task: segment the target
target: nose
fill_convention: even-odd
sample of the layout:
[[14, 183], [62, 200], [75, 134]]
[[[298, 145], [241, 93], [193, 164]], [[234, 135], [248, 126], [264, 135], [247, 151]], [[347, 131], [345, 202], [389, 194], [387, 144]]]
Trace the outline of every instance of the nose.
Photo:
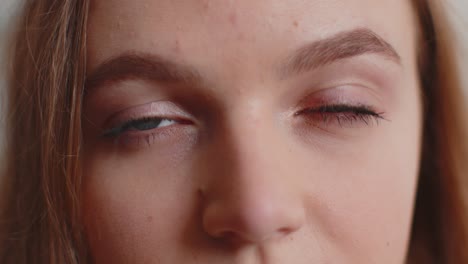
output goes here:
[[206, 208], [203, 215], [203, 223], [206, 233], [215, 238], [231, 242], [261, 244], [280, 239], [290, 235], [301, 228], [303, 224], [303, 216], [299, 207], [293, 204], [291, 200], [283, 199], [276, 193], [263, 186], [244, 186], [232, 186], [231, 192], [225, 193], [223, 198], [213, 199]]
[[[304, 209], [301, 202], [300, 185], [294, 171], [292, 157], [288, 157], [288, 150], [275, 137], [274, 133], [263, 131], [257, 126], [251, 130], [237, 126], [236, 130], [213, 146], [212, 151], [207, 160], [211, 160], [209, 166], [209, 182], [202, 192], [203, 198], [203, 210], [202, 219], [204, 231], [214, 238], [234, 242], [260, 244], [290, 236], [304, 225]], [[264, 128], [271, 132], [271, 128]]]

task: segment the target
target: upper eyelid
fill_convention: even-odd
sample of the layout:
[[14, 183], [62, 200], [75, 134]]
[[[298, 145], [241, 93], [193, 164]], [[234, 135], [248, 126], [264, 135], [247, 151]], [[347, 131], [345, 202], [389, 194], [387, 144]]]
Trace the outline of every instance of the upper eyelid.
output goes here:
[[385, 113], [383, 112], [379, 112], [366, 105], [362, 105], [342, 104], [333, 104], [329, 105], [325, 104], [325, 105], [320, 106], [310, 109], [322, 112], [338, 113], [343, 112], [358, 112], [362, 114], [379, 115], [381, 115]]
[[144, 118], [167, 118], [169, 119], [178, 117], [182, 117], [188, 119], [192, 119], [192, 116], [188, 113], [180, 106], [172, 102], [168, 101], [156, 101], [132, 107], [120, 111], [110, 116], [104, 123], [104, 127], [112, 127], [130, 120], [136, 120]]
[[300, 102], [298, 106], [292, 109], [294, 111], [300, 111], [307, 109], [321, 110], [321, 108], [340, 107], [346, 107], [347, 110], [366, 110], [377, 113], [377, 114], [384, 113], [389, 109], [388, 101], [383, 100], [380, 96], [375, 96], [374, 93], [367, 91], [372, 89], [359, 85], [341, 85], [337, 87], [324, 89], [306, 95]]

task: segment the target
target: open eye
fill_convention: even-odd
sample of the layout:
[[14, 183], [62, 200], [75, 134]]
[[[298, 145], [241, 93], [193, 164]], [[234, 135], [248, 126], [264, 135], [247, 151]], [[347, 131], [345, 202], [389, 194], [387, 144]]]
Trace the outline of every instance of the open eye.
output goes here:
[[144, 131], [156, 129], [176, 124], [178, 121], [172, 119], [156, 117], [145, 117], [143, 118], [130, 120], [116, 127], [110, 129], [103, 133], [105, 137], [110, 137], [117, 136], [125, 132], [130, 131]]
[[141, 119], [132, 121], [128, 124], [128, 129], [131, 130], [140, 130], [140, 131], [144, 130], [148, 130], [157, 128], [171, 125], [175, 123], [176, 122], [175, 120], [158, 118], [145, 118]]

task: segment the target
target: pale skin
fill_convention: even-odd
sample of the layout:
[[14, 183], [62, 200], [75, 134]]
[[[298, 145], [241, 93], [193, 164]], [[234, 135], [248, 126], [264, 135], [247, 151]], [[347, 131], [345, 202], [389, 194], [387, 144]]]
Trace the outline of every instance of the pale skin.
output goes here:
[[[261, 264], [292, 263], [299, 264], [322, 263], [403, 263], [407, 252], [419, 165], [422, 115], [416, 60], [417, 45], [415, 15], [409, 0], [360, 0], [306, 1], [248, 0], [226, 1], [194, 0], [93, 0], [89, 16], [88, 43], [88, 89], [84, 102], [83, 215], [91, 254], [95, 263], [250, 263]], [[361, 54], [350, 48], [358, 39], [365, 48]], [[342, 56], [333, 56], [347, 48], [348, 53]], [[367, 37], [373, 41], [362, 42]]]

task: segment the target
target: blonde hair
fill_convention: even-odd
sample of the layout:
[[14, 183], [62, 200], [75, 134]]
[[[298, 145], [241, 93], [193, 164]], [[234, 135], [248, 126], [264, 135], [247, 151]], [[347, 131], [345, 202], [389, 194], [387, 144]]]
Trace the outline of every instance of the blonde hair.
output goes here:
[[66, 0], [26, 0], [23, 17], [16, 37], [12, 47], [12, 66], [8, 92], [9, 100], [9, 111], [7, 117], [7, 162], [5, 186], [8, 203], [5, 213], [6, 227], [6, 235], [1, 250], [0, 263], [79, 263], [84, 262], [79, 256], [84, 256], [79, 221], [79, 197], [80, 183], [78, 157], [81, 140], [80, 131], [82, 91], [84, 86], [86, 58], [86, 29], [88, 6], [88, 1]]
[[[81, 122], [81, 108], [86, 72], [86, 29], [89, 0], [28, 0], [26, 4], [18, 32], [13, 45], [11, 74], [9, 80], [9, 109], [7, 119], [7, 157], [6, 180], [3, 185], [7, 205], [0, 226], [0, 263], [82, 263], [87, 261], [86, 245], [80, 222], [80, 195], [81, 183], [80, 170]], [[453, 43], [455, 39], [441, 0], [413, 0], [420, 24], [420, 46], [419, 63], [422, 95], [425, 103], [424, 143], [416, 205], [407, 263], [468, 263], [468, 254], [466, 250], [468, 235], [467, 179], [464, 173], [468, 168], [465, 162], [468, 148], [465, 144], [464, 100]]]

